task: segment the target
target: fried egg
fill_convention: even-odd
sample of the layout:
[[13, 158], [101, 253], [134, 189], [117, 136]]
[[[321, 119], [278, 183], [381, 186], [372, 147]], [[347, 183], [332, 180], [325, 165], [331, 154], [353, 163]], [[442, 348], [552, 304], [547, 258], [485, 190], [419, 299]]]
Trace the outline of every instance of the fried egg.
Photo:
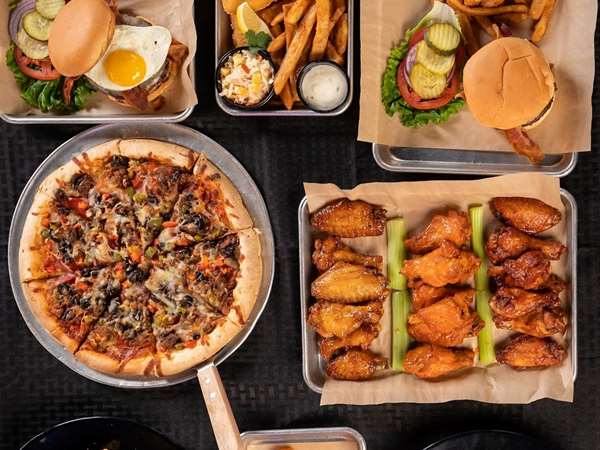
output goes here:
[[130, 89], [143, 83], [158, 73], [162, 68], [166, 60], [171, 42], [171, 35], [169, 30], [160, 26], [150, 26], [144, 27], [125, 25], [116, 25], [113, 38], [107, 50], [93, 68], [85, 74], [91, 81], [101, 88], [112, 91], [122, 91]]

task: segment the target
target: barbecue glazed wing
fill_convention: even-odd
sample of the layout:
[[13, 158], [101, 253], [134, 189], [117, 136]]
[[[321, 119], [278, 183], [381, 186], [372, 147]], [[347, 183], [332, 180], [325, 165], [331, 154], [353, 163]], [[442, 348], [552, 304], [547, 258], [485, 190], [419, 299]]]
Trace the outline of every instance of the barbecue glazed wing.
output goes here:
[[315, 242], [315, 249], [312, 255], [312, 262], [320, 273], [324, 272], [338, 262], [345, 262], [353, 264], [362, 265], [376, 269], [381, 272], [383, 265], [383, 260], [382, 256], [371, 256], [359, 254], [346, 245], [337, 237], [330, 236], [322, 240], [318, 238]]
[[386, 278], [373, 270], [361, 265], [350, 264], [343, 262], [338, 262], [315, 280], [311, 283], [311, 295], [317, 299], [322, 300], [340, 303], [357, 303], [385, 298], [388, 293]]
[[543, 289], [547, 289], [557, 294], [558, 294], [567, 288], [567, 283], [555, 274], [551, 274], [548, 280], [542, 287]]
[[363, 350], [367, 350], [372, 341], [379, 335], [379, 325], [374, 325], [366, 324], [346, 336], [342, 338], [333, 337], [329, 338], [324, 338], [319, 341], [319, 348], [321, 356], [326, 360], [330, 360], [334, 354], [341, 350], [345, 350], [354, 347], [359, 347]]
[[499, 363], [507, 365], [514, 369], [519, 370], [542, 368], [559, 365], [564, 359], [566, 355], [566, 350], [559, 344], [549, 338], [540, 338], [523, 335], [518, 335], [509, 340], [496, 354], [496, 358]]
[[468, 337], [476, 336], [483, 327], [484, 323], [470, 306], [475, 293], [474, 289], [465, 289], [432, 305], [428, 306], [409, 316], [408, 323], [408, 333], [418, 341], [449, 347], [459, 345]]
[[452, 295], [464, 289], [464, 287], [450, 286], [434, 287], [426, 284], [421, 281], [416, 281], [411, 290], [411, 299], [412, 311], [416, 312], [422, 308], [429, 306], [444, 298]]
[[377, 370], [384, 370], [387, 366], [387, 361], [384, 357], [379, 357], [368, 351], [358, 350], [351, 350], [332, 360], [327, 367], [326, 372], [330, 377], [341, 380], [361, 381], [371, 379]]
[[375, 206], [363, 201], [359, 200], [340, 199], [325, 206], [314, 213], [311, 217], [311, 223], [316, 229], [330, 233], [342, 237], [353, 238], [351, 237], [372, 236], [381, 235], [385, 229], [386, 217], [386, 210]]
[[473, 366], [475, 354], [473, 350], [460, 348], [447, 348], [429, 344], [421, 344], [407, 352], [403, 364], [404, 371], [423, 379], [434, 379]]
[[498, 315], [494, 315], [493, 319], [497, 328], [508, 329], [535, 337], [548, 337], [557, 334], [564, 334], [567, 328], [568, 320], [566, 313], [561, 308], [545, 308], [540, 311], [536, 311], [526, 315], [513, 319], [509, 319]]
[[480, 260], [471, 252], [459, 249], [449, 242], [445, 241], [436, 249], [422, 256], [407, 260], [401, 272], [408, 277], [409, 287], [415, 286], [417, 280], [421, 279], [425, 283], [435, 287], [440, 287], [449, 284], [458, 284], [467, 282], [473, 275], [479, 266]]
[[496, 292], [489, 303], [494, 314], [501, 316], [506, 319], [513, 319], [540, 310], [545, 307], [556, 308], [560, 307], [560, 300], [557, 294], [551, 290], [537, 291], [529, 291], [518, 288], [501, 287]]
[[495, 197], [490, 202], [490, 206], [495, 216], [500, 220], [524, 232], [532, 234], [543, 232], [551, 228], [560, 222], [561, 218], [561, 214], [559, 210], [537, 199], [522, 197]]
[[551, 267], [550, 260], [546, 257], [544, 253], [538, 250], [533, 250], [525, 253], [516, 259], [509, 259], [503, 262], [502, 266], [490, 266], [488, 270], [488, 274], [495, 279], [496, 283], [500, 286], [506, 286], [517, 287], [530, 290], [534, 290], [543, 289], [545, 285], [549, 282], [551, 275], [550, 271]]
[[351, 333], [359, 328], [364, 324], [370, 324], [377, 325], [383, 314], [383, 303], [378, 301], [359, 306], [325, 302], [317, 302], [309, 308], [308, 324], [315, 328], [318, 334], [325, 338], [334, 337], [343, 337]]
[[486, 252], [490, 260], [494, 264], [499, 264], [509, 258], [516, 258], [528, 250], [539, 250], [551, 260], [558, 260], [567, 248], [559, 242], [549, 239], [541, 239], [530, 236], [513, 227], [509, 226], [499, 225], [490, 236], [486, 244]]
[[456, 211], [451, 209], [444, 213], [436, 214], [432, 219], [428, 226], [420, 233], [412, 237], [405, 240], [405, 246], [410, 253], [417, 254], [426, 253], [437, 248], [443, 241], [448, 241], [460, 248], [468, 242], [471, 236], [471, 229], [469, 219], [466, 213]]

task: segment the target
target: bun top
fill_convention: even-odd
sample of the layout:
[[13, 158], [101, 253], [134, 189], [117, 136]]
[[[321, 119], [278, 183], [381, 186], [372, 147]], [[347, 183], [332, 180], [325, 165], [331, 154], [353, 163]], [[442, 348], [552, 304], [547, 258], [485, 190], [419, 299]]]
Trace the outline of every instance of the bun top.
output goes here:
[[55, 68], [64, 76], [79, 76], [90, 70], [105, 52], [112, 39], [115, 27], [115, 16], [105, 0], [71, 0], [62, 8], [52, 24], [48, 44], [50, 59]]
[[534, 45], [525, 39], [509, 37], [495, 40], [484, 46], [468, 60], [463, 73], [464, 92], [469, 109], [477, 120], [484, 125], [500, 129], [510, 129], [527, 124], [542, 114], [551, 102], [555, 93], [555, 79], [550, 67], [542, 52]]

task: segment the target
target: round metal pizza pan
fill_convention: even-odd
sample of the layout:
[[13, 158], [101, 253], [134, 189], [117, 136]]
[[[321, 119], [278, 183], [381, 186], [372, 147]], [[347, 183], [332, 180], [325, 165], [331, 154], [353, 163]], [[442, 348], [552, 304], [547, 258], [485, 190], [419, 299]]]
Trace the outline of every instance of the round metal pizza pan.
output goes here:
[[[8, 246], [8, 258], [9, 274], [13, 292], [17, 305], [29, 329], [44, 348], [70, 369], [91, 380], [115, 387], [137, 389], [165, 387], [183, 382], [196, 377], [197, 369], [211, 363], [217, 365], [223, 361], [241, 345], [251, 332], [265, 307], [270, 293], [274, 275], [274, 240], [267, 208], [261, 193], [247, 171], [230, 153], [217, 143], [198, 131], [177, 124], [149, 124], [114, 124], [98, 126], [85, 131], [68, 140], [53, 151], [42, 163], [34, 173], [25, 187], [15, 208], [10, 228]], [[25, 220], [37, 188], [48, 175], [83, 151], [115, 138], [149, 138], [174, 143], [204, 154], [229, 177], [240, 193], [259, 233], [262, 249], [263, 276], [256, 304], [248, 320], [241, 331], [225, 346], [209, 360], [197, 366], [175, 375], [167, 377], [128, 377], [121, 375], [109, 375], [94, 370], [78, 361], [74, 356], [55, 340], [35, 318], [24, 295], [19, 277], [19, 246]]]

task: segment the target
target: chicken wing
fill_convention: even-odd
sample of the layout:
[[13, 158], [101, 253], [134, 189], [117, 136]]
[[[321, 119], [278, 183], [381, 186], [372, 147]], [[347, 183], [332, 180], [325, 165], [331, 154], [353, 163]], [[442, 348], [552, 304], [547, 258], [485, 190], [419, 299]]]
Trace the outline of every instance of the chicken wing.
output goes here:
[[516, 370], [535, 369], [559, 365], [564, 359], [566, 355], [566, 350], [559, 344], [549, 338], [540, 338], [523, 335], [518, 335], [509, 340], [496, 354], [496, 358], [499, 363], [507, 365]]
[[377, 325], [366, 324], [353, 332], [342, 338], [333, 337], [329, 338], [324, 338], [319, 341], [319, 348], [321, 356], [326, 360], [330, 360], [334, 354], [341, 350], [345, 350], [354, 347], [359, 347], [363, 350], [367, 350], [372, 341], [379, 335], [379, 326]]
[[561, 218], [561, 214], [559, 210], [537, 199], [522, 197], [495, 197], [490, 202], [490, 206], [495, 216], [500, 220], [515, 227], [524, 232], [533, 234], [542, 232], [551, 228], [560, 222]]
[[509, 226], [499, 225], [490, 236], [486, 244], [486, 252], [491, 262], [498, 265], [508, 258], [515, 258], [529, 250], [538, 250], [545, 254], [550, 260], [558, 260], [566, 250], [566, 247], [557, 241], [549, 239], [541, 239], [530, 236], [513, 227]]
[[408, 277], [409, 287], [415, 286], [417, 280], [421, 279], [425, 283], [435, 287], [440, 287], [449, 284], [458, 284], [467, 282], [473, 275], [479, 266], [480, 260], [471, 252], [459, 249], [449, 242], [445, 241], [438, 248], [422, 256], [408, 260], [400, 271]]
[[382, 302], [377, 301], [362, 305], [345, 305], [336, 303], [322, 302], [317, 302], [309, 308], [308, 324], [315, 328], [318, 334], [325, 338], [334, 337], [342, 337], [346, 336], [359, 328], [364, 324], [371, 324], [376, 325], [380, 320], [383, 314], [383, 307]]
[[548, 337], [557, 334], [564, 334], [567, 328], [568, 320], [566, 313], [561, 308], [544, 308], [540, 311], [535, 311], [526, 315], [511, 319], [506, 318], [498, 315], [494, 315], [493, 319], [497, 328], [506, 329], [537, 337]]
[[338, 262], [345, 262], [353, 264], [363, 265], [381, 271], [383, 267], [383, 260], [382, 256], [371, 256], [359, 254], [346, 245], [337, 237], [330, 236], [322, 240], [318, 238], [315, 242], [315, 249], [312, 255], [312, 262], [320, 273], [324, 272]]
[[422, 308], [429, 306], [444, 298], [454, 294], [466, 288], [457, 286], [450, 286], [434, 287], [426, 284], [421, 281], [416, 281], [411, 290], [411, 299], [412, 311], [416, 312]]
[[342, 237], [353, 238], [351, 237], [372, 236], [381, 235], [385, 229], [386, 217], [386, 210], [375, 206], [360, 200], [351, 200], [343, 198], [330, 203], [312, 214], [311, 219], [312, 226], [319, 230], [324, 231]]
[[465, 289], [432, 305], [428, 306], [409, 316], [408, 321], [408, 333], [418, 341], [449, 347], [461, 344], [465, 338], [478, 335], [484, 324], [475, 311], [470, 307], [475, 293], [474, 289]]
[[340, 303], [359, 303], [367, 301], [383, 299], [388, 295], [387, 282], [386, 278], [373, 270], [361, 265], [350, 264], [343, 262], [338, 262], [328, 270], [311, 283], [311, 295], [319, 300], [323, 300]]
[[540, 310], [545, 307], [556, 308], [560, 307], [560, 300], [557, 294], [551, 290], [535, 291], [529, 291], [518, 288], [500, 287], [490, 301], [489, 304], [494, 314], [501, 316], [506, 319], [513, 319]]
[[332, 360], [327, 367], [326, 372], [330, 377], [341, 380], [361, 381], [370, 379], [374, 376], [377, 370], [384, 370], [387, 366], [387, 361], [384, 357], [379, 357], [368, 351], [358, 350], [351, 350]]
[[447, 348], [429, 344], [421, 344], [407, 352], [403, 364], [404, 371], [423, 379], [434, 379], [473, 366], [475, 353], [472, 349], [456, 348]]
[[406, 249], [411, 253], [418, 254], [426, 253], [436, 248], [444, 241], [448, 241], [460, 248], [468, 242], [471, 236], [471, 229], [469, 219], [466, 213], [461, 212], [451, 209], [444, 213], [436, 214], [432, 219], [428, 226], [420, 233], [412, 237], [405, 240]]
[[538, 250], [532, 250], [525, 253], [516, 259], [511, 259], [505, 260], [501, 266], [490, 266], [488, 269], [488, 274], [495, 279], [496, 283], [500, 286], [504, 286], [517, 287], [530, 290], [537, 290], [542, 289], [549, 283], [551, 276], [550, 272], [551, 268], [550, 261], [544, 253]]
[[555, 274], [551, 274], [548, 280], [542, 287], [542, 289], [547, 289], [557, 294], [558, 294], [567, 288], [567, 283]]

